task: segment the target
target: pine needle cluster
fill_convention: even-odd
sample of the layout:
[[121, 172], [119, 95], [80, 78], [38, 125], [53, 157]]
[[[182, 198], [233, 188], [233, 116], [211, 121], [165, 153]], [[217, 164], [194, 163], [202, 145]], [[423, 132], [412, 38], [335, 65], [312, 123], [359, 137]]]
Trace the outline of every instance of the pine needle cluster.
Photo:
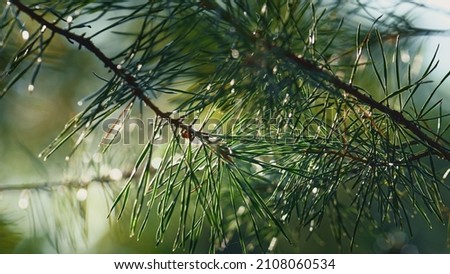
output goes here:
[[[371, 4], [345, 5], [339, 1], [214, 1], [44, 1], [34, 4], [11, 0], [4, 5], [0, 20], [0, 52], [9, 58], [6, 66], [2, 66], [2, 98], [21, 79], [29, 79], [28, 91], [39, 85], [40, 70], [48, 58], [47, 50], [57, 38], [63, 38], [81, 51], [89, 52], [106, 70], [94, 73], [103, 86], [82, 100], [84, 109], [73, 117], [59, 135], [40, 155], [44, 160], [69, 140], [75, 138], [75, 149], [92, 133], [103, 128], [108, 121], [103, 139], [99, 140], [101, 151], [115, 150], [117, 141], [130, 118], [138, 117], [143, 121], [151, 120], [151, 130], [120, 192], [116, 194], [111, 207], [111, 217], [130, 216], [130, 233], [139, 239], [149, 222], [157, 222], [156, 241], [162, 243], [169, 228], [174, 226], [177, 232], [173, 239], [173, 248], [194, 252], [200, 238], [209, 235], [210, 252], [215, 252], [238, 240], [243, 252], [271, 252], [278, 238], [290, 238], [288, 224], [299, 224], [306, 233], [313, 233], [326, 218], [337, 241], [348, 238], [353, 246], [361, 223], [366, 222], [378, 227], [388, 222], [411, 232], [410, 217], [418, 214], [429, 222], [430, 215], [444, 222], [445, 198], [449, 187], [444, 168], [450, 161], [449, 120], [443, 104], [435, 95], [450, 73], [436, 84], [431, 77], [438, 64], [437, 53], [419, 73], [414, 72], [411, 65], [402, 61], [403, 40], [411, 36], [428, 35], [437, 31], [414, 28], [405, 17], [393, 14], [371, 18]], [[113, 53], [98, 46], [99, 37], [106, 35], [118, 43]], [[427, 94], [425, 100], [418, 100], [419, 91]], [[344, 13], [355, 15], [347, 18]]]

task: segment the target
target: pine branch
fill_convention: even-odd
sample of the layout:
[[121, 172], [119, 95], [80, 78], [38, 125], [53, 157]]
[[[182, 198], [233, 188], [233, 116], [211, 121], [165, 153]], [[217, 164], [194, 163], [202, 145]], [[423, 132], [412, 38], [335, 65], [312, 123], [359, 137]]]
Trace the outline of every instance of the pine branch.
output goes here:
[[[46, 190], [50, 191], [55, 187], [61, 186], [70, 188], [85, 187], [95, 182], [99, 182], [103, 184], [108, 184], [118, 181], [112, 179], [108, 176], [100, 176], [92, 178], [87, 182], [75, 179], [45, 182], [31, 182], [19, 184], [0, 184], [0, 192], [16, 191], [27, 190]], [[131, 172], [122, 174], [125, 178], [131, 175]]]
[[320, 67], [309, 60], [297, 56], [293, 54], [286, 53], [289, 57], [289, 58], [297, 63], [304, 69], [311, 71], [311, 73], [316, 73], [323, 76], [323, 79], [328, 81], [338, 89], [340, 89], [353, 96], [362, 103], [367, 105], [374, 109], [377, 109], [383, 113], [387, 114], [394, 121], [402, 125], [412, 133], [420, 140], [424, 140], [431, 147], [435, 149], [437, 155], [450, 162], [450, 150], [449, 150], [438, 142], [434, 140], [421, 130], [414, 122], [409, 120], [401, 113], [383, 104], [360, 92], [359, 89], [342, 81], [336, 76], [329, 73], [320, 68]]
[[[281, 51], [285, 57], [298, 65], [302, 69], [320, 77], [320, 79], [328, 82], [333, 85], [336, 89], [342, 90], [355, 98], [362, 104], [369, 105], [372, 109], [376, 109], [389, 116], [394, 121], [403, 126], [407, 129], [419, 139], [424, 141], [432, 148], [433, 148], [436, 154], [445, 160], [450, 161], [450, 150], [435, 140], [430, 137], [419, 128], [416, 123], [407, 119], [402, 113], [391, 108], [379, 102], [364, 94], [356, 87], [350, 84], [345, 83], [335, 75], [323, 69], [323, 67], [317, 63], [300, 56], [299, 56], [292, 52], [286, 51], [280, 48], [268, 41], [264, 41], [265, 48]], [[255, 42], [256, 38], [248, 33], [238, 24], [235, 22], [240, 22], [233, 15], [224, 9], [213, 0], [201, 0], [201, 6], [207, 10], [215, 12], [225, 21], [232, 25], [244, 36], [249, 40]]]
[[[26, 14], [31, 18], [52, 31], [61, 35], [68, 39], [71, 43], [76, 42], [82, 47], [84, 47], [98, 58], [110, 70], [127, 82], [135, 96], [139, 98], [160, 117], [168, 121], [177, 128], [181, 128], [202, 139], [208, 135], [205, 133], [198, 132], [189, 125], [182, 123], [182, 119], [171, 119], [171, 112], [163, 112], [146, 96], [144, 91], [138, 85], [135, 77], [116, 64], [109, 58], [88, 38], [83, 35], [78, 35], [67, 30], [63, 29], [48, 21], [18, 0], [11, 1], [18, 9]], [[396, 122], [402, 125], [412, 133], [420, 140], [424, 140], [427, 143], [435, 150], [437, 155], [450, 162], [450, 151], [438, 142], [434, 140], [425, 133], [413, 122], [404, 117], [403, 114], [383, 104], [360, 92], [358, 88], [350, 84], [345, 83], [336, 76], [324, 70], [321, 66], [314, 62], [290, 52], [283, 51], [283, 54], [289, 59], [298, 64], [301, 68], [314, 74], [320, 75], [323, 79], [331, 83], [335, 88], [340, 89], [353, 96], [362, 103], [365, 104], [386, 114]], [[232, 15], [230, 14], [213, 1], [202, 1], [201, 5], [210, 10], [214, 10], [218, 12], [222, 19], [240, 29]], [[265, 46], [269, 49], [280, 49], [266, 41]], [[241, 30], [241, 34], [247, 35], [250, 40], [254, 40], [255, 38]]]
[[[133, 94], [141, 100], [160, 117], [170, 122], [176, 128], [180, 128], [203, 140], [207, 140], [208, 134], [197, 131], [189, 125], [182, 122], [182, 118], [175, 119], [171, 118], [171, 112], [164, 112], [147, 97], [142, 89], [137, 83], [137, 79], [124, 69], [117, 65], [109, 58], [88, 38], [83, 35], [78, 35], [62, 28], [46, 20], [41, 16], [37, 14], [30, 8], [22, 3], [18, 0], [11, 1], [18, 9], [26, 14], [31, 18], [52, 31], [59, 34], [68, 39], [71, 43], [75, 42], [92, 53], [110, 70], [127, 82], [130, 87]], [[335, 88], [340, 89], [354, 97], [361, 102], [388, 115], [394, 121], [402, 125], [412, 133], [420, 140], [424, 140], [428, 145], [434, 149], [437, 155], [450, 162], [450, 150], [424, 133], [414, 122], [407, 119], [402, 113], [391, 108], [383, 104], [360, 92], [358, 88], [350, 84], [344, 82], [336, 76], [323, 69], [320, 65], [314, 62], [291, 52], [283, 51], [285, 57], [297, 64], [303, 69], [317, 75], [321, 76], [323, 80], [330, 82]], [[249, 40], [257, 39], [243, 31], [239, 26], [234, 23], [238, 21], [234, 17], [218, 5], [215, 1], [206, 0], [201, 2], [201, 6], [209, 10], [216, 10], [222, 19], [233, 25], [239, 30], [241, 30], [241, 34], [246, 35]], [[269, 49], [283, 50], [266, 41], [265, 46]]]
[[[111, 211], [119, 211], [119, 219], [132, 198], [130, 234], [139, 237], [155, 210], [160, 222], [156, 234], [158, 243], [163, 241], [176, 213], [180, 214], [174, 248], [184, 248], [187, 244], [192, 253], [206, 223], [211, 231], [211, 251], [230, 241], [230, 235], [237, 234], [243, 250], [247, 250], [247, 238], [265, 250], [264, 232], [268, 219], [272, 226], [265, 235], [285, 235], [284, 226], [294, 214], [301, 225], [310, 226], [310, 232], [319, 225], [326, 210], [337, 216], [338, 231], [346, 231], [353, 244], [359, 223], [380, 217], [379, 223], [393, 222], [402, 227], [405, 220], [409, 227], [410, 209], [416, 210], [428, 220], [426, 208], [440, 218], [441, 189], [447, 187], [433, 163], [437, 156], [450, 162], [450, 152], [443, 136], [450, 126], [440, 126], [443, 116], [440, 102], [430, 105], [431, 98], [447, 76], [441, 81], [418, 112], [413, 96], [436, 66], [433, 59], [424, 74], [416, 80], [400, 66], [398, 38], [393, 56], [396, 75], [389, 76], [384, 41], [390, 37], [370, 29], [360, 43], [361, 27], [356, 30], [356, 49], [338, 35], [342, 22], [336, 26], [320, 20], [313, 5], [287, 2], [254, 3], [243, 1], [220, 2], [205, 0], [199, 2], [159, 1], [136, 5], [105, 2], [88, 4], [72, 2], [68, 6], [44, 8], [44, 13], [17, 0], [10, 0], [16, 20], [21, 12], [42, 26], [29, 37], [10, 64], [8, 73], [16, 69], [22, 61], [39, 62], [28, 57], [36, 53], [40, 58], [50, 40], [43, 41], [45, 28], [50, 31], [49, 38], [59, 35], [91, 53], [114, 76], [109, 79], [98, 76], [105, 84], [101, 89], [88, 96], [89, 105], [72, 119], [44, 152], [44, 159], [77, 133], [81, 133], [75, 144], [75, 148], [96, 128], [109, 117], [120, 111], [115, 123], [109, 124], [101, 143], [108, 149], [133, 110], [134, 103], [138, 101], [156, 115], [150, 138], [139, 155], [125, 185], [112, 204]], [[360, 64], [361, 50], [365, 48], [385, 97], [379, 102], [353, 83]], [[93, 42], [98, 33], [108, 32], [133, 38], [131, 46], [121, 44], [116, 57], [109, 57]], [[74, 181], [0, 186], [0, 192], [26, 189], [47, 190], [60, 185], [79, 187], [82, 182]], [[117, 10], [125, 10], [130, 13], [112, 17], [109, 24], [90, 36], [76, 34], [73, 29], [84, 28], [89, 23], [112, 14]], [[61, 19], [73, 15], [76, 7], [84, 23], [63, 28], [55, 21], [47, 20], [49, 12]], [[173, 112], [165, 112], [152, 97], [167, 93], [178, 105]], [[161, 154], [156, 149], [157, 141], [169, 125], [172, 130]], [[342, 44], [351, 49], [343, 54], [357, 52], [357, 59], [348, 66], [348, 56], [338, 55]], [[381, 63], [370, 50], [377, 47], [368, 42], [375, 32], [378, 37]], [[316, 32], [325, 38], [316, 44], [306, 37]], [[355, 218], [350, 230], [343, 222], [344, 215], [347, 221], [354, 212]], [[349, 81], [333, 72], [336, 67], [342, 73], [351, 72]], [[400, 102], [400, 112], [388, 105], [397, 98]], [[119, 29], [131, 21], [134, 27], [122, 33]], [[25, 74], [27, 70], [20, 70], [8, 87]], [[405, 111], [405, 106], [411, 106], [416, 116]], [[199, 128], [193, 128], [200, 116], [203, 121]], [[350, 196], [348, 201], [339, 197], [344, 192]], [[437, 122], [436, 134], [429, 121]], [[389, 80], [397, 84], [391, 93]], [[387, 20], [382, 27], [391, 32]], [[108, 178], [94, 178], [109, 184]], [[174, 119], [175, 112], [186, 113]], [[207, 123], [217, 122], [212, 130]], [[329, 61], [335, 58], [343, 58], [333, 63]], [[37, 74], [37, 69], [32, 78], [32, 85]], [[88, 16], [97, 13], [92, 21]]]
[[144, 90], [139, 85], [136, 78], [127, 71], [114, 63], [111, 58], [109, 58], [91, 41], [89, 37], [85, 37], [85, 34], [79, 35], [58, 26], [44, 19], [44, 17], [36, 13], [29, 7], [24, 4], [19, 0], [13, 0], [9, 2], [14, 5], [22, 12], [28, 15], [33, 20], [44, 26], [53, 32], [65, 37], [70, 43], [78, 43], [80, 48], [83, 47], [92, 53], [103, 63], [105, 67], [112, 71], [119, 77], [123, 79], [130, 87], [132, 93], [141, 100], [159, 117], [167, 121], [176, 129], [180, 128], [188, 133], [189, 136], [194, 136], [203, 142], [209, 142], [209, 134], [207, 133], [195, 130], [191, 125], [183, 123], [183, 117], [173, 119], [171, 116], [172, 112], [164, 112], [157, 106], [146, 96]]

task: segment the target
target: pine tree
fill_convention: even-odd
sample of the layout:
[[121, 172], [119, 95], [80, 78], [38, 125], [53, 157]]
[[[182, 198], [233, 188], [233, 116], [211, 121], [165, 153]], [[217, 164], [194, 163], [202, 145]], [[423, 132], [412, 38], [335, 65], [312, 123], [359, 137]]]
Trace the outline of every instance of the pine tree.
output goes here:
[[[195, 251], [200, 238], [209, 235], [209, 252], [217, 252], [238, 240], [242, 252], [271, 252], [279, 239], [292, 240], [292, 225], [300, 225], [302, 233], [313, 235], [322, 224], [330, 228], [337, 242], [353, 247], [358, 241], [361, 226], [378, 228], [390, 223], [412, 234], [411, 217], [419, 214], [430, 224], [434, 218], [445, 224], [448, 201], [448, 164], [450, 160], [449, 129], [450, 125], [444, 101], [435, 95], [450, 73], [435, 83], [431, 80], [438, 65], [437, 52], [421, 70], [402, 60], [401, 54], [412, 36], [440, 35], [440, 31], [414, 28], [406, 14], [401, 16], [394, 12], [377, 17], [370, 3], [352, 4], [339, 1], [213, 1], [45, 1], [37, 3], [10, 0], [2, 8], [0, 23], [3, 97], [23, 79], [29, 82], [27, 91], [32, 92], [44, 77], [51, 81], [52, 75], [42, 75], [42, 69], [55, 53], [54, 44], [64, 41], [91, 55], [105, 68], [93, 73], [102, 86], [80, 101], [83, 109], [70, 120], [62, 131], [39, 156], [45, 160], [65, 144], [74, 140], [74, 147], [67, 159], [72, 161], [76, 149], [90, 136], [103, 131], [103, 136], [97, 140], [100, 152], [113, 154], [115, 158], [125, 157], [118, 143], [125, 142], [131, 123], [139, 126], [139, 153], [129, 170], [119, 170], [126, 182], [100, 176], [91, 180], [109, 185], [114, 193], [109, 218], [122, 220], [124, 215], [130, 218], [130, 234], [139, 239], [149, 223], [157, 217], [158, 227], [154, 233], [158, 242], [172, 240], [174, 250]], [[56, 188], [61, 186], [78, 191], [90, 183], [73, 180], [33, 185], [0, 185], [0, 190]], [[112, 49], [106, 46], [101, 37], [111, 38]], [[144, 126], [151, 131], [147, 139], [142, 139]], [[174, 226], [177, 232], [172, 237], [165, 234]], [[421, 7], [408, 1], [411, 11]], [[72, 207], [84, 211], [75, 199]], [[422, 101], [419, 93], [426, 93]]]

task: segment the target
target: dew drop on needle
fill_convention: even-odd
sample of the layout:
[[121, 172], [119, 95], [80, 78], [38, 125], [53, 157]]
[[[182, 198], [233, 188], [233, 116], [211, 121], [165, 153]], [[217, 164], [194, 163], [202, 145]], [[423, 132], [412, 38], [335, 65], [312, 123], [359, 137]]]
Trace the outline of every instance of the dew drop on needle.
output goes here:
[[235, 59], [239, 58], [240, 54], [238, 50], [236, 49], [231, 49], [231, 56]]
[[28, 40], [30, 36], [29, 32], [25, 30], [24, 29], [21, 33], [23, 40]]

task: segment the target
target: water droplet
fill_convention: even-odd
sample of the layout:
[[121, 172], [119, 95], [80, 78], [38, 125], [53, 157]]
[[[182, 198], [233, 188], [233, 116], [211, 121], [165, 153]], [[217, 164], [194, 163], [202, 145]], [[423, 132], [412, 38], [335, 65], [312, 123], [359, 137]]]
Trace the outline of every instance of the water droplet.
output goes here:
[[233, 87], [231, 90], [232, 95], [233, 94], [235, 93], [235, 89]]
[[106, 164], [101, 164], [98, 173], [101, 176], [99, 177], [104, 177], [109, 176], [111, 168]]
[[45, 156], [43, 159], [43, 161], [47, 161], [48, 157], [49, 156]]
[[244, 16], [248, 16], [247, 12], [245, 10], [243, 13]]
[[450, 168], [448, 169], [447, 170], [444, 174], [443, 177], [444, 181], [450, 173]]
[[212, 137], [208, 137], [208, 139], [207, 139], [209, 143], [216, 143], [221, 140], [220, 138], [213, 136]]
[[41, 30], [41, 34], [42, 33], [46, 30], [47, 26], [43, 25], [41, 28], [40, 32]]
[[236, 215], [241, 216], [245, 213], [245, 207], [244, 206], [240, 206], [237, 211], [236, 214]]
[[121, 180], [123, 175], [121, 170], [117, 168], [113, 168], [115, 169], [111, 169], [109, 175], [110, 179], [114, 181], [118, 181]]
[[277, 68], [278, 70], [277, 66], [274, 66], [272, 70], [273, 74], [275, 75], [277, 72]]
[[38, 57], [37, 60], [38, 63], [41, 63], [42, 62], [42, 58], [40, 57]]
[[81, 202], [86, 200], [88, 195], [88, 191], [84, 188], [81, 188], [77, 191], [76, 195], [76, 199]]
[[261, 165], [254, 163], [253, 163], [251, 167], [253, 171], [258, 173], [262, 171], [263, 169]]
[[34, 85], [33, 84], [29, 84], [28, 87], [28, 91], [30, 92], [34, 91]]
[[72, 24], [73, 18], [73, 17], [69, 15], [66, 20], [66, 22], [70, 24], [71, 22]]
[[392, 167], [393, 165], [394, 167], [394, 164], [389, 162], [388, 165]]
[[403, 63], [406, 63], [410, 62], [410, 55], [408, 51], [409, 50], [401, 50], [400, 54], [400, 58]]
[[122, 68], [122, 65], [120, 64], [119, 64], [115, 67], [119, 70], [123, 69]]
[[43, 152], [39, 153], [38, 158], [42, 158], [43, 154], [42, 156], [42, 153]]
[[77, 102], [77, 104], [78, 106], [82, 106], [83, 105], [83, 101], [81, 100]]
[[80, 180], [82, 181], [80, 182], [86, 183], [86, 184], [92, 181], [93, 180], [93, 176], [91, 176], [91, 174], [87, 172], [83, 172], [85, 173], [81, 174]]
[[160, 157], [155, 157], [153, 158], [152, 158], [151, 162], [151, 166], [155, 169], [159, 168], [159, 166], [160, 166], [162, 162], [162, 158]]
[[65, 161], [69, 161], [70, 159], [69, 155], [68, 157], [67, 155], [65, 158]]
[[208, 84], [206, 88], [206, 90], [209, 90], [207, 91], [211, 90], [212, 85], [210, 84]]
[[29, 205], [29, 202], [28, 198], [20, 198], [18, 204], [19, 208], [22, 209], [27, 209]]
[[309, 44], [311, 45], [315, 44], [315, 37], [314, 33], [311, 33], [309, 36]]
[[19, 198], [18, 205], [20, 209], [27, 209], [29, 206], [29, 191], [25, 189], [20, 194]]
[[136, 69], [138, 70], [136, 71], [140, 71], [142, 67], [142, 64], [138, 64]]
[[23, 30], [21, 34], [23, 39], [24, 40], [28, 40], [30, 36], [29, 32], [25, 30]]
[[309, 228], [309, 230], [311, 233], [314, 229], [314, 220], [311, 220]]
[[317, 194], [318, 192], [318, 188], [316, 187], [315, 186], [312, 190], [313, 195], [314, 194]]
[[235, 79], [233, 79], [230, 81], [230, 85], [233, 86], [235, 83]]
[[268, 250], [269, 252], [273, 251], [274, 247], [275, 247], [277, 242], [277, 238], [275, 237], [274, 236], [271, 240], [270, 244], [269, 245]]
[[231, 49], [231, 56], [235, 59], [239, 58], [239, 54], [240, 55], [238, 50], [236, 49]]
[[261, 14], [265, 14], [267, 11], [267, 5], [265, 4], [264, 3], [261, 9]]
[[7, 6], [10, 6], [11, 4], [10, 0], [9, 2], [8, 0], [6, 3]]

